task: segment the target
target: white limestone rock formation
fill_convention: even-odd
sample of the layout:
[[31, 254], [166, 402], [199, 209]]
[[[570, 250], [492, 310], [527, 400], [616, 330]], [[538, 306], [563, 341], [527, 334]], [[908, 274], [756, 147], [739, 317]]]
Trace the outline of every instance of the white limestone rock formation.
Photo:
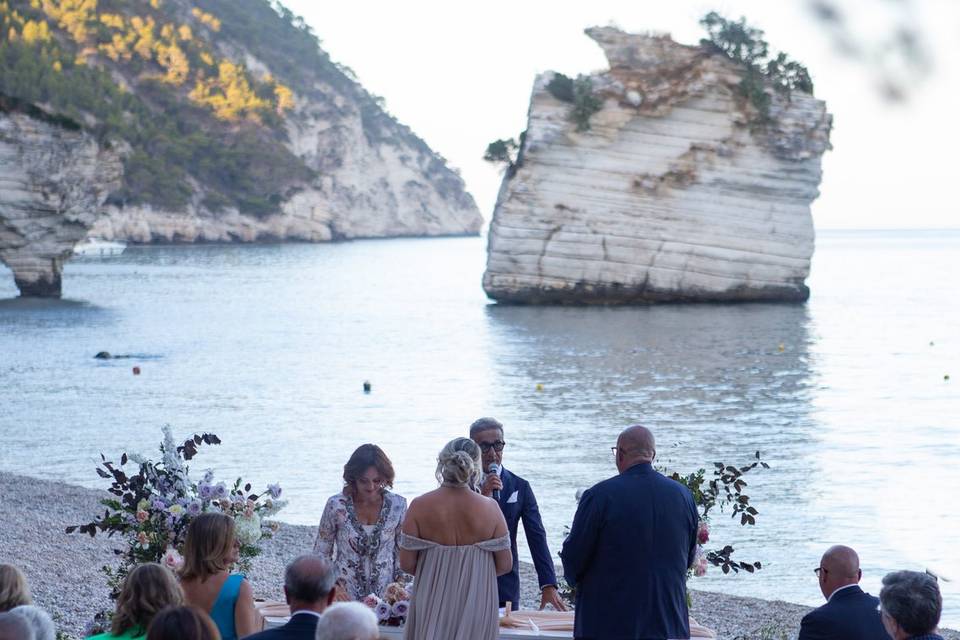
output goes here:
[[199, 191], [185, 211], [169, 211], [143, 205], [109, 206], [89, 234], [94, 237], [138, 243], [163, 242], [243, 242], [289, 240], [314, 242], [336, 240], [414, 236], [478, 235], [484, 219], [460, 176], [437, 154], [409, 129], [379, 110], [370, 110], [353, 95], [340, 93], [340, 88], [318, 82], [311, 97], [299, 99], [296, 110], [285, 118], [288, 148], [318, 174], [317, 179], [280, 204], [277, 213], [263, 217], [242, 214], [233, 208], [213, 212], [205, 208]]
[[76, 243], [83, 239], [101, 212], [101, 206], [108, 193], [120, 185], [122, 166], [118, 153], [100, 146], [93, 137], [67, 121], [47, 116], [34, 107], [24, 111], [8, 110], [8, 105], [0, 105], [0, 260], [11, 269], [22, 297], [61, 297], [61, 267]]
[[553, 73], [536, 78], [529, 110], [528, 126], [517, 164], [504, 177], [491, 225], [484, 288], [493, 300], [520, 303], [646, 303], [662, 301], [803, 301], [810, 295], [805, 283], [815, 242], [810, 206], [819, 193], [822, 154], [829, 148], [830, 117], [823, 102], [795, 90], [789, 98], [773, 95], [769, 124], [759, 125], [755, 109], [738, 94], [739, 68], [726, 58], [673, 42], [669, 37], [626, 34], [610, 27], [588, 29], [586, 33], [603, 47], [611, 69], [591, 76], [595, 93], [603, 99], [603, 108], [590, 119], [590, 129], [579, 133], [569, 117], [569, 107], [546, 90]]

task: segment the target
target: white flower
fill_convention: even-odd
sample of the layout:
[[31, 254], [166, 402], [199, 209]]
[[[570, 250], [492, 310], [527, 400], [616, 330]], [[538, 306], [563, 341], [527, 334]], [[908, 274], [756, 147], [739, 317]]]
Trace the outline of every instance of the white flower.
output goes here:
[[262, 536], [261, 519], [255, 512], [249, 515], [240, 515], [235, 518], [235, 531], [237, 538], [241, 544], [248, 545], [254, 544], [260, 540]]

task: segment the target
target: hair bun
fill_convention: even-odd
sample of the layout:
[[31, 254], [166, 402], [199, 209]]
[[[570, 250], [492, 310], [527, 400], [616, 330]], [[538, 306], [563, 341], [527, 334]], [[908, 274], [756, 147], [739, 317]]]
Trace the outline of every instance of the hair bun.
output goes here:
[[459, 438], [450, 442], [443, 448], [438, 456], [437, 476], [439, 481], [460, 485], [473, 484], [479, 476], [479, 447], [471, 440], [464, 438]]

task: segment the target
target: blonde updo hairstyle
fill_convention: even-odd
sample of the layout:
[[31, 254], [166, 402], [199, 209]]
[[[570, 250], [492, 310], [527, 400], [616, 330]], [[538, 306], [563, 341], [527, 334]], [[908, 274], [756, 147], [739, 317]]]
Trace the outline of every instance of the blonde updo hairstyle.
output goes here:
[[459, 437], [447, 443], [439, 453], [436, 474], [438, 481], [461, 486], [475, 487], [478, 483], [481, 476], [481, 454], [479, 446], [469, 438]]
[[5, 612], [18, 606], [31, 604], [32, 601], [27, 582], [23, 574], [16, 566], [8, 564], [0, 564], [0, 612]]

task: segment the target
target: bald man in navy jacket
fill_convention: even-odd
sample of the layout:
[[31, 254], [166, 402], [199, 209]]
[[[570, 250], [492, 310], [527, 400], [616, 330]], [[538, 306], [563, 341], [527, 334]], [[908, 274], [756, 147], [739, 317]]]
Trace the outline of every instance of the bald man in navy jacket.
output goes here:
[[687, 570], [695, 559], [699, 516], [692, 494], [686, 487], [654, 470], [655, 444], [653, 434], [643, 426], [637, 425], [624, 430], [619, 436], [615, 450], [618, 475], [601, 482], [583, 493], [570, 531], [561, 551], [565, 579], [576, 591], [574, 637], [583, 640], [620, 640], [681, 639], [690, 637], [686, 592]]
[[858, 584], [862, 575], [857, 554], [851, 547], [836, 545], [827, 550], [822, 557], [819, 566], [815, 569], [822, 594], [827, 599], [827, 603], [809, 613], [802, 619], [799, 640], [890, 640], [878, 613], [879, 599], [861, 590]]

